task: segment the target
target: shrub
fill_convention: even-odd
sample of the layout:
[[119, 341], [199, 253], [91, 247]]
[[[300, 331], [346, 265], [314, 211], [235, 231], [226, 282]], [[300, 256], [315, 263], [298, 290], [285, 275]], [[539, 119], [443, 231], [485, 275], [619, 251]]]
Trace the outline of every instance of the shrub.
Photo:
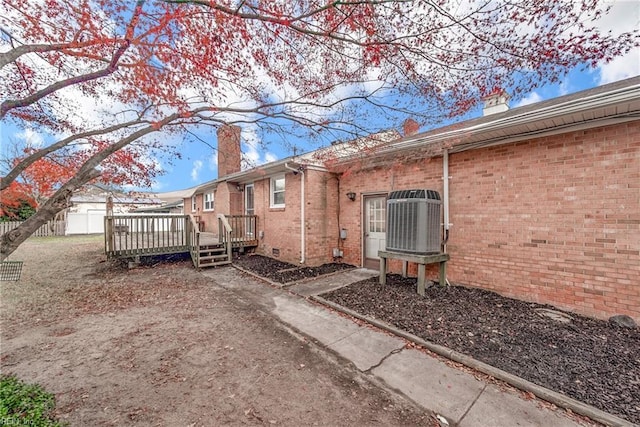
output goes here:
[[40, 386], [36, 384], [27, 384], [21, 381], [14, 376], [3, 375], [0, 379], [0, 425], [7, 426], [61, 427], [65, 425], [56, 420], [53, 414], [55, 406], [55, 399], [53, 394], [47, 392]]

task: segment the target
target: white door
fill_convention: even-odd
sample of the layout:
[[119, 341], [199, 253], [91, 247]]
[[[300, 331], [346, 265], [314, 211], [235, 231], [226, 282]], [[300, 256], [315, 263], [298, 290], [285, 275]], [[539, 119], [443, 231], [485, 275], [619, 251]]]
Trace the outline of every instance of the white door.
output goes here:
[[379, 263], [378, 250], [385, 250], [386, 244], [386, 196], [366, 196], [364, 200], [364, 266], [373, 269], [379, 268]]
[[[246, 184], [245, 187], [245, 215], [253, 216], [255, 214], [254, 195], [254, 184]], [[247, 224], [245, 225], [246, 235], [248, 237], [255, 237], [255, 222], [250, 218], [246, 219]]]

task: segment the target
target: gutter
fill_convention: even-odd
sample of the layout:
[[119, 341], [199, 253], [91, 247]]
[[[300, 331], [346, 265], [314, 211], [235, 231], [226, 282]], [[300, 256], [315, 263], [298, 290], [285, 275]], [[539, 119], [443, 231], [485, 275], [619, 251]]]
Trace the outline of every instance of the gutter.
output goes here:
[[302, 167], [296, 168], [290, 167], [287, 161], [283, 164], [285, 168], [292, 171], [296, 174], [300, 173], [301, 175], [300, 212], [301, 223], [300, 227], [301, 243], [301, 255], [300, 264], [304, 264], [306, 259], [305, 258], [306, 249], [305, 246], [306, 241], [305, 228], [305, 176], [304, 171]]
[[449, 157], [449, 153], [446, 148], [443, 152], [443, 220], [444, 228], [443, 251], [445, 253], [447, 253], [447, 244], [449, 237], [450, 222], [449, 221]]

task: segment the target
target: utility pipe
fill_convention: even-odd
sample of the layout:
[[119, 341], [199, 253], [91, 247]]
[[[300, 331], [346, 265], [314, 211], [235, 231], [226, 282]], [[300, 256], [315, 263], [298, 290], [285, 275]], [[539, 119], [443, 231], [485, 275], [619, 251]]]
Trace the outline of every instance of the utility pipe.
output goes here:
[[285, 162], [285, 168], [292, 171], [296, 174], [301, 173], [301, 179], [300, 210], [301, 224], [301, 258], [300, 263], [303, 264], [305, 263], [305, 254], [306, 250], [305, 245], [306, 241], [305, 228], [305, 175], [303, 170], [301, 167], [297, 168], [292, 168], [289, 164]]
[[449, 154], [447, 148], [443, 152], [443, 206], [444, 228], [444, 232], [443, 249], [446, 254], [446, 246], [449, 236], [449, 230], [450, 226], [449, 219]]

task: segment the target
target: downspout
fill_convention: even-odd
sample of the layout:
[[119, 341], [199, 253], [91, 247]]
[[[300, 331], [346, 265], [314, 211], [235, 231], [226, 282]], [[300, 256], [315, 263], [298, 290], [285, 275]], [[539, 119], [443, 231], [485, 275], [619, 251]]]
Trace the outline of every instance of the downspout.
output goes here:
[[449, 236], [449, 229], [450, 227], [449, 218], [449, 154], [447, 148], [443, 152], [443, 203], [444, 231], [443, 248], [443, 252], [446, 253], [447, 251], [447, 243]]
[[301, 175], [300, 213], [301, 221], [301, 258], [300, 263], [303, 264], [305, 263], [305, 254], [306, 250], [305, 245], [306, 241], [305, 230], [305, 175], [302, 167], [296, 168], [290, 167], [287, 162], [284, 165], [286, 169], [293, 171], [295, 175], [296, 174], [300, 173]]

